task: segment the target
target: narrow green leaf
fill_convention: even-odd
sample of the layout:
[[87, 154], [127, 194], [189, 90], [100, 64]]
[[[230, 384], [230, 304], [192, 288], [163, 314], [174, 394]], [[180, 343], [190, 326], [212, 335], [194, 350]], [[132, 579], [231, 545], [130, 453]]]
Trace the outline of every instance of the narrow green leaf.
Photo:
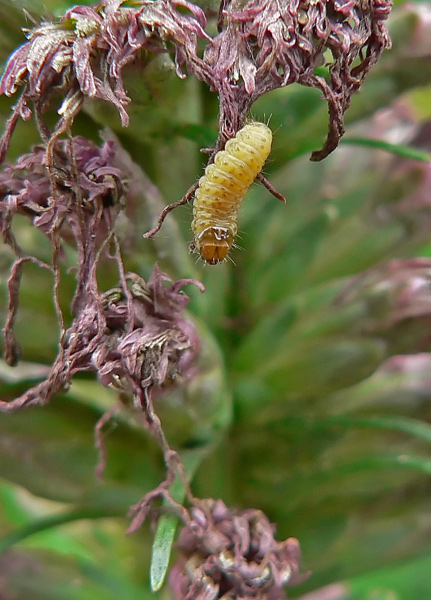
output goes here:
[[289, 416], [283, 422], [283, 427], [297, 430], [301, 426], [307, 430], [314, 429], [321, 431], [334, 426], [338, 426], [344, 429], [363, 428], [373, 428], [392, 431], [396, 431], [408, 434], [431, 443], [431, 425], [423, 421], [406, 417], [387, 417], [377, 416], [367, 417], [345, 416], [329, 416], [322, 418], [307, 418], [293, 417]]
[[[170, 555], [178, 521], [177, 517], [172, 515], [163, 515], [158, 521], [154, 540], [152, 548], [150, 572], [150, 578], [151, 588], [154, 593], [160, 590], [163, 585], [169, 565]], [[193, 451], [184, 452], [181, 457], [185, 467], [188, 481], [191, 480], [196, 470], [211, 448], [206, 446]], [[171, 494], [175, 501], [182, 502], [185, 496], [185, 491], [181, 480], [178, 476], [171, 487]]]
[[416, 470], [428, 475], [431, 475], [431, 460], [420, 457], [402, 454], [388, 456], [376, 457], [375, 461], [370, 460], [370, 465], [373, 466], [373, 461], [377, 468], [384, 467], [395, 467], [399, 466], [408, 469]]
[[85, 519], [95, 519], [117, 517], [122, 516], [123, 513], [118, 513], [104, 509], [81, 509], [59, 514], [38, 519], [14, 531], [0, 539], [0, 554], [4, 552], [14, 545], [37, 533], [44, 531], [72, 522]]
[[365, 146], [383, 150], [409, 159], [417, 160], [423, 162], [431, 162], [431, 154], [412, 147], [399, 144], [394, 144], [380, 140], [368, 138], [353, 137], [351, 138], [343, 138], [340, 143], [347, 144]]
[[375, 455], [366, 456], [357, 461], [343, 464], [335, 465], [329, 469], [313, 473], [316, 479], [320, 476], [323, 478], [332, 477], [338, 475], [358, 473], [366, 471], [379, 470], [384, 470], [388, 468], [401, 468], [411, 470], [419, 471], [427, 475], [431, 475], [431, 459], [404, 454]]
[[431, 558], [428, 552], [409, 561], [401, 561], [396, 564], [389, 566], [379, 567], [372, 569], [353, 578], [349, 583], [353, 593], [352, 600], [365, 600], [369, 599], [378, 600], [377, 594], [387, 590], [386, 598], [401, 600], [409, 600], [413, 598], [425, 598], [429, 596], [429, 590], [431, 586]]
[[329, 417], [328, 424], [337, 424], [341, 426], [356, 427], [371, 427], [375, 428], [402, 432], [424, 440], [431, 443], [431, 425], [425, 422], [406, 417], [380, 417], [380, 416], [365, 418], [356, 418], [344, 417]]
[[176, 517], [172, 515], [162, 515], [158, 521], [156, 533], [152, 549], [150, 576], [151, 586], [154, 593], [160, 590], [164, 582], [169, 564], [170, 555], [178, 521]]

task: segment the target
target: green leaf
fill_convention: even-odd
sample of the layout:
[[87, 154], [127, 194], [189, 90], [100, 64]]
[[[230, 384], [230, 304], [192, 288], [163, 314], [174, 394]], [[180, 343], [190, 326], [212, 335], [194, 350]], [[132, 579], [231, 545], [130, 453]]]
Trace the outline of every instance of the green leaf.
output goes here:
[[331, 211], [324, 211], [314, 217], [291, 235], [287, 235], [284, 241], [280, 241], [277, 255], [272, 257], [270, 264], [263, 264], [260, 271], [255, 272], [261, 283], [257, 291], [261, 293], [256, 296], [256, 302], [271, 301], [276, 301], [284, 298], [286, 289], [294, 291], [306, 276], [307, 270], [317, 255], [323, 238], [327, 235], [332, 218]]
[[175, 125], [172, 129], [174, 133], [197, 143], [200, 148], [209, 148], [214, 147], [217, 136], [217, 132], [210, 128], [203, 125], [190, 123], [185, 125]]
[[431, 443], [431, 425], [423, 421], [416, 419], [405, 417], [376, 416], [370, 417], [362, 417], [338, 416], [336, 417], [328, 417], [326, 420], [328, 426], [335, 425], [345, 428], [368, 428], [368, 427], [385, 430], [401, 432], [426, 441]]
[[431, 556], [427, 554], [408, 561], [398, 562], [390, 567], [373, 569], [349, 581], [352, 594], [347, 600], [377, 600], [381, 598], [385, 600], [416, 600], [428, 598], [431, 587]]
[[151, 589], [155, 592], [159, 591], [163, 585], [168, 569], [172, 546], [176, 530], [178, 524], [178, 520], [175, 516], [167, 515], [162, 515], [158, 520], [156, 532], [152, 548], [150, 576]]
[[399, 144], [394, 144], [380, 140], [368, 138], [352, 137], [348, 137], [346, 138], [342, 138], [341, 143], [346, 144], [362, 146], [380, 149], [405, 158], [415, 160], [422, 162], [431, 162], [431, 154], [411, 147]]
[[[301, 417], [289, 415], [283, 422], [283, 427], [287, 429], [303, 429], [307, 431], [322, 432], [335, 426], [345, 430], [349, 430], [357, 428], [371, 428], [380, 430], [401, 432], [426, 441], [431, 444], [431, 424], [416, 419], [405, 417], [379, 416], [373, 416], [369, 417], [346, 415], [318, 417]], [[264, 418], [261, 422], [267, 422]]]
[[385, 345], [382, 340], [364, 339], [352, 336], [347, 339], [339, 337], [306, 340], [296, 344], [294, 338], [290, 339], [288, 332], [274, 354], [263, 359], [253, 365], [254, 371], [252, 375], [246, 371], [246, 377], [261, 378], [271, 389], [275, 397], [281, 401], [292, 394], [298, 403], [304, 397], [325, 395], [350, 385], [370, 375], [377, 367], [385, 356]]
[[[162, 515], [158, 521], [154, 540], [152, 548], [150, 574], [151, 589], [155, 592], [160, 590], [163, 585], [169, 565], [170, 556], [173, 542], [178, 522], [177, 516], [169, 515]], [[210, 448], [203, 448], [201, 449], [182, 453], [182, 461], [185, 467], [187, 478], [189, 482], [202, 461], [208, 453]], [[174, 500], [180, 503], [183, 501], [186, 493], [181, 479], [178, 475], [171, 489], [171, 493]]]
[[123, 516], [124, 513], [119, 511], [117, 512], [104, 509], [79, 509], [69, 512], [50, 516], [38, 519], [27, 525], [16, 530], [0, 539], [0, 554], [4, 552], [14, 545], [38, 533], [69, 523], [86, 519], [98, 519]]
[[[113, 419], [111, 427], [104, 436], [108, 458], [104, 482], [98, 482], [94, 474], [98, 459], [94, 444], [94, 428], [103, 412], [64, 396], [57, 396], [48, 406], [34, 407], [3, 416], [0, 420], [0, 477], [23, 486], [35, 495], [58, 501], [71, 502], [91, 508], [119, 509], [126, 512], [129, 506], [147, 490], [156, 486], [163, 476], [163, 469], [159, 462], [160, 450], [147, 433]], [[141, 469], [142, 453], [146, 455], [146, 468], [144, 474]], [[27, 460], [22, 460], [24, 447]]]

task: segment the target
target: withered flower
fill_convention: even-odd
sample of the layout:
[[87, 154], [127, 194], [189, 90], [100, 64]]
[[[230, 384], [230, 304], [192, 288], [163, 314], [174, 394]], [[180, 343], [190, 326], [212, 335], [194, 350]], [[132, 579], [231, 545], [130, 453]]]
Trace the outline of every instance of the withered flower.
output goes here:
[[260, 510], [252, 509], [242, 511], [230, 509], [220, 500], [197, 500], [190, 511], [191, 520], [181, 532], [178, 543], [181, 556], [171, 571], [170, 581], [176, 600], [202, 600], [258, 598], [262, 600], [282, 600], [286, 598], [284, 588], [298, 582], [305, 577], [298, 575], [300, 556], [299, 541], [293, 537], [278, 543], [274, 538], [274, 527]]
[[[134, 274], [125, 275], [124, 286], [99, 295], [94, 265], [89, 271], [87, 283], [82, 289], [78, 312], [72, 324], [64, 334], [60, 351], [47, 380], [30, 389], [24, 394], [10, 403], [0, 401], [0, 410], [11, 411], [30, 405], [48, 402], [54, 394], [66, 388], [74, 374], [81, 371], [94, 371], [101, 382], [133, 397], [139, 407], [144, 408], [149, 391], [161, 392], [162, 388], [179, 382], [193, 374], [200, 347], [199, 338], [193, 325], [183, 316], [183, 310], [190, 300], [181, 290], [186, 283], [194, 283], [204, 292], [203, 285], [194, 280], [185, 279], [174, 282], [156, 266], [148, 282]], [[132, 283], [130, 291], [126, 285], [128, 280]]]
[[[20, 353], [19, 346], [13, 334], [13, 328], [18, 306], [20, 282], [24, 264], [31, 261], [54, 272], [54, 298], [61, 332], [64, 327], [57, 293], [60, 279], [59, 258], [61, 254], [61, 244], [64, 239], [74, 244], [78, 253], [77, 284], [72, 310], [77, 315], [87, 300], [85, 291], [90, 284], [90, 273], [97, 268], [98, 256], [114, 235], [115, 218], [121, 207], [120, 199], [125, 189], [123, 181], [129, 177], [127, 170], [121, 171], [116, 164], [117, 145], [112, 141], [108, 141], [101, 147], [83, 138], [79, 137], [71, 140], [56, 140], [49, 158], [44, 148], [36, 147], [33, 152], [19, 158], [16, 164], [7, 166], [0, 175], [0, 229], [3, 239], [13, 250], [16, 256], [8, 282], [9, 303], [8, 318], [4, 329], [5, 345], [5, 357], [8, 364], [13, 365], [17, 363]], [[48, 265], [31, 256], [24, 255], [14, 235], [12, 228], [13, 217], [17, 212], [31, 217], [34, 225], [43, 231], [49, 238], [53, 247], [53, 265]]]
[[[51, 171], [46, 168], [47, 155], [43, 147], [36, 147], [32, 153], [22, 156], [15, 165], [8, 165], [0, 175], [0, 222], [3, 239], [15, 250], [16, 258], [8, 281], [9, 313], [4, 332], [7, 363], [15, 364], [19, 357], [19, 349], [13, 333], [14, 320], [17, 312], [20, 280], [24, 263], [30, 261], [52, 270], [54, 275], [54, 299], [59, 310], [58, 289], [60, 278], [59, 257], [64, 239], [74, 244], [78, 254], [76, 275], [77, 283], [72, 309], [74, 319], [68, 330], [62, 331], [60, 349], [48, 379], [12, 402], [0, 404], [2, 410], [14, 410], [26, 405], [48, 402], [53, 395], [66, 387], [77, 371], [95, 371], [103, 385], [112, 385], [133, 396], [138, 405], [143, 404], [146, 391], [157, 390], [190, 375], [199, 352], [199, 340], [193, 325], [182, 315], [189, 298], [181, 292], [181, 286], [191, 282], [204, 289], [199, 282], [187, 279], [174, 282], [156, 266], [148, 282], [133, 274], [126, 275], [115, 230], [116, 217], [124, 208], [121, 198], [127, 191], [127, 180], [132, 181], [131, 165], [117, 158], [118, 146], [110, 139], [100, 147], [82, 137], [69, 140], [57, 140], [53, 150], [53, 165]], [[18, 212], [30, 216], [34, 225], [42, 230], [51, 240], [54, 251], [52, 267], [33, 257], [23, 255], [11, 229], [13, 215]], [[116, 261], [120, 278], [120, 287], [104, 293], [100, 293], [96, 273], [102, 255]]]
[[[129, 117], [125, 108], [130, 101], [124, 88], [122, 76], [123, 68], [138, 57], [144, 48], [153, 54], [167, 51], [166, 44], [171, 42], [175, 49], [178, 74], [183, 77], [180, 66], [188, 56], [197, 54], [197, 41], [199, 37], [209, 38], [204, 31], [206, 19], [202, 9], [184, 0], [169, 0], [145, 1], [132, 8], [124, 6], [125, 0], [108, 0], [97, 3], [94, 7], [79, 5], [69, 10], [56, 22], [44, 22], [27, 33], [28, 41], [18, 48], [9, 59], [0, 84], [0, 93], [11, 97], [21, 86], [22, 92], [20, 99], [14, 108], [0, 147], [0, 162], [4, 159], [17, 118], [29, 119], [32, 113], [29, 104], [33, 103], [39, 130], [45, 142], [52, 137], [42, 116], [55, 96], [64, 97], [58, 111], [60, 118], [53, 133], [58, 136], [68, 128], [81, 108], [84, 97], [97, 98], [108, 101], [118, 109], [123, 125], [128, 125]], [[177, 10], [177, 5], [188, 8], [192, 17]]]
[[[384, 49], [390, 47], [390, 40], [384, 23], [390, 12], [391, 0], [288, 0], [251, 0], [245, 3], [234, 0], [226, 0], [221, 7], [219, 34], [205, 50], [204, 61], [210, 68], [210, 73], [197, 69], [196, 74], [219, 92], [221, 108], [220, 120], [221, 132], [226, 139], [232, 137], [243, 123], [246, 115], [254, 101], [266, 92], [293, 83], [320, 88], [329, 104], [330, 122], [328, 138], [322, 150], [313, 153], [312, 160], [321, 160], [335, 148], [344, 130], [343, 116], [350, 103], [352, 94], [359, 88], [363, 80]], [[316, 73], [316, 67], [327, 66], [327, 76]]]
[[[113, 385], [122, 391], [131, 391], [139, 401], [141, 390], [154, 388], [159, 391], [164, 387], [177, 383], [190, 376], [193, 372], [200, 349], [199, 338], [193, 324], [184, 317], [183, 311], [189, 301], [188, 296], [181, 292], [181, 288], [188, 283], [194, 283], [204, 292], [204, 286], [196, 280], [184, 279], [174, 282], [156, 266], [148, 282], [134, 274], [129, 274], [126, 278], [132, 282], [131, 291], [132, 305], [128, 305], [127, 298], [122, 290], [112, 290], [103, 295], [104, 317], [106, 321], [106, 329], [97, 348], [88, 358], [95, 369], [101, 382], [106, 385]], [[129, 313], [132, 308], [132, 320]]]
[[101, 147], [82, 137], [77, 137], [72, 140], [59, 140], [54, 149], [53, 158], [52, 177], [48, 175], [46, 148], [37, 145], [31, 153], [22, 155], [15, 164], [6, 166], [0, 173], [0, 220], [3, 225], [8, 222], [7, 214], [21, 213], [32, 217], [34, 225], [50, 237], [57, 229], [63, 237], [70, 237], [72, 229], [75, 238], [81, 237], [80, 222], [89, 220], [95, 212], [102, 211], [106, 220], [108, 213], [116, 210], [116, 205], [125, 191], [123, 180], [127, 176], [115, 163], [117, 147], [111, 139]]
[[[268, 91], [294, 83], [320, 88], [329, 105], [330, 123], [328, 138], [322, 150], [312, 154], [312, 160], [320, 160], [335, 148], [344, 130], [343, 116], [350, 103], [351, 97], [385, 48], [391, 47], [385, 23], [391, 7], [391, 0], [291, 0], [250, 0], [246, 3], [235, 0], [224, 0], [219, 17], [219, 33], [213, 40], [205, 31], [206, 17], [199, 7], [185, 0], [165, 0], [143, 1], [135, 7], [123, 6], [125, 0], [108, 0], [92, 6], [75, 6], [56, 23], [44, 22], [27, 33], [29, 41], [16, 50], [9, 60], [0, 85], [0, 94], [13, 95], [22, 85], [22, 95], [15, 107], [0, 148], [0, 162], [4, 157], [18, 116], [28, 120], [31, 114], [29, 103], [33, 102], [39, 129], [45, 142], [51, 138], [42, 116], [55, 94], [65, 97], [58, 111], [60, 118], [53, 134], [58, 136], [68, 128], [81, 108], [84, 97], [100, 98], [111, 103], [119, 110], [123, 126], [129, 123], [126, 107], [130, 101], [124, 88], [122, 73], [124, 67], [139, 57], [143, 48], [151, 54], [174, 50], [177, 74], [183, 78], [182, 66], [209, 85], [220, 96], [220, 147], [241, 128], [254, 101]], [[199, 38], [208, 42], [202, 59], [197, 51]], [[319, 75], [315, 70], [324, 65], [327, 69]], [[191, 14], [180, 13], [178, 6], [186, 8]]]

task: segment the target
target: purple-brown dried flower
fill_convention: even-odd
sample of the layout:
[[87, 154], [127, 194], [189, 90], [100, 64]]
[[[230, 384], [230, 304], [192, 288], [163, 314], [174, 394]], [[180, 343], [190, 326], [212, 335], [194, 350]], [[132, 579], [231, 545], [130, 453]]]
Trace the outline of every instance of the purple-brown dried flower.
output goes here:
[[[77, 286], [72, 311], [77, 315], [87, 300], [84, 292], [90, 284], [90, 271], [97, 268], [98, 256], [114, 236], [115, 218], [121, 208], [117, 200], [125, 189], [123, 178], [128, 179], [127, 169], [120, 170], [116, 164], [117, 145], [112, 141], [106, 142], [101, 148], [84, 138], [76, 138], [71, 140], [55, 141], [50, 157], [42, 147], [36, 147], [32, 153], [22, 156], [15, 165], [7, 166], [0, 175], [0, 228], [3, 239], [14, 250], [16, 257], [8, 282], [9, 302], [8, 318], [4, 329], [5, 341], [5, 356], [8, 364], [16, 364], [19, 357], [19, 347], [12, 332], [18, 304], [20, 282], [24, 263], [30, 261], [54, 272], [54, 295], [61, 331], [63, 326], [58, 296], [60, 277], [59, 257], [61, 253], [61, 239], [73, 241], [78, 252]], [[31, 216], [34, 225], [44, 231], [51, 241], [53, 248], [53, 265], [48, 265], [31, 256], [24, 256], [12, 230], [13, 215], [19, 212]], [[93, 291], [97, 294], [97, 285]]]
[[[122, 73], [124, 67], [141, 55], [141, 51], [145, 49], [152, 53], [166, 52], [166, 42], [172, 42], [175, 48], [178, 73], [182, 76], [180, 65], [188, 56], [197, 54], [197, 42], [199, 37], [208, 37], [204, 31], [206, 20], [202, 9], [184, 0], [162, 0], [140, 2], [136, 8], [123, 7], [124, 0], [107, 0], [91, 7], [79, 5], [67, 11], [58, 22], [43, 22], [37, 27], [27, 32], [28, 41], [18, 48], [9, 60], [0, 83], [0, 94], [11, 96], [17, 92], [18, 87], [22, 87], [22, 95], [15, 107], [0, 148], [0, 162], [4, 159], [17, 118], [29, 119], [32, 114], [28, 104], [33, 103], [40, 132], [45, 143], [52, 137], [43, 118], [43, 114], [54, 97], [59, 94], [65, 98], [57, 112], [61, 116], [53, 135], [58, 136], [69, 128], [74, 118], [81, 108], [84, 97], [97, 98], [110, 102], [118, 109], [123, 125], [128, 125], [129, 117], [125, 108], [130, 101], [124, 88]], [[177, 11], [177, 5], [187, 8], [193, 16]]]
[[[16, 258], [8, 283], [9, 297], [9, 316], [5, 327], [6, 357], [9, 364], [17, 363], [19, 352], [13, 333], [13, 326], [18, 304], [19, 286], [23, 264], [29, 260], [54, 271], [54, 293], [56, 305], [59, 313], [58, 289], [60, 278], [59, 258], [62, 240], [73, 241], [78, 253], [77, 284], [72, 308], [74, 320], [68, 330], [62, 332], [61, 348], [47, 381], [43, 382], [13, 402], [0, 404], [2, 410], [13, 410], [23, 405], [47, 402], [57, 392], [66, 387], [77, 371], [95, 371], [103, 385], [112, 385], [134, 397], [136, 404], [143, 407], [148, 390], [156, 390], [190, 376], [200, 348], [199, 340], [193, 325], [182, 315], [189, 298], [180, 291], [185, 283], [194, 282], [203, 291], [203, 285], [193, 280], [181, 280], [175, 283], [156, 266], [148, 284], [135, 274], [125, 274], [115, 229], [116, 216], [124, 207], [118, 200], [127, 190], [125, 180], [132, 180], [131, 165], [117, 158], [118, 146], [110, 139], [101, 147], [79, 136], [70, 140], [57, 140], [53, 148], [53, 164], [49, 171], [46, 165], [47, 155], [43, 147], [36, 147], [32, 153], [22, 156], [15, 165], [7, 166], [0, 175], [0, 224], [4, 240], [15, 250]], [[12, 231], [12, 217], [17, 212], [30, 215], [34, 225], [46, 233], [52, 242], [54, 251], [52, 268], [33, 257], [23, 256]], [[96, 270], [103, 256], [116, 261], [120, 278], [120, 288], [100, 294]], [[59, 329], [63, 329], [61, 314]]]
[[[84, 97], [104, 99], [113, 104], [119, 111], [123, 125], [128, 125], [129, 118], [125, 108], [130, 101], [124, 88], [122, 73], [124, 67], [139, 57], [143, 49], [153, 53], [167, 52], [170, 44], [173, 48], [178, 76], [183, 77], [182, 66], [209, 85], [220, 96], [220, 147], [241, 128], [254, 101], [263, 94], [273, 89], [296, 83], [321, 89], [329, 105], [330, 129], [324, 148], [312, 155], [312, 160], [320, 160], [335, 148], [344, 130], [343, 117], [351, 98], [384, 49], [391, 46], [385, 25], [391, 6], [391, 0], [287, 0], [283, 3], [276, 0], [225, 0], [222, 4], [219, 21], [219, 34], [212, 40], [205, 31], [206, 19], [202, 9], [186, 0], [167, 0], [143, 1], [135, 7], [122, 6], [125, 0], [108, 0], [92, 7], [77, 6], [70, 10], [56, 23], [45, 22], [27, 33], [29, 40], [10, 57], [0, 84], [0, 94], [13, 95], [21, 85], [22, 94], [9, 121], [0, 151], [0, 161], [4, 158], [17, 118], [30, 118], [29, 102], [33, 102], [40, 132], [45, 142], [66, 132], [81, 107]], [[56, 93], [65, 97], [58, 111], [60, 118], [52, 135], [43, 119], [43, 113]], [[197, 45], [200, 38], [209, 41], [202, 59], [199, 55]], [[315, 70], [326, 62], [328, 76], [318, 75]], [[186, 7], [192, 15], [180, 13], [176, 6]]]
[[190, 300], [180, 289], [188, 283], [194, 283], [204, 292], [204, 286], [195, 280], [184, 279], [174, 282], [155, 265], [153, 273], [147, 283], [137, 275], [130, 274], [126, 277], [132, 282], [131, 293], [132, 298], [133, 328], [129, 322], [130, 307], [122, 290], [113, 290], [103, 295], [104, 315], [106, 322], [105, 334], [101, 338], [97, 348], [88, 358], [95, 369], [101, 382], [105, 385], [112, 385], [124, 391], [140, 394], [139, 390], [155, 388], [159, 390], [164, 387], [177, 383], [194, 373], [195, 363], [200, 351], [200, 341], [194, 326], [183, 316], [183, 311]]
[[170, 581], [176, 600], [215, 600], [221, 598], [228, 600], [251, 598], [258, 598], [262, 600], [282, 600], [286, 598], [284, 588], [303, 578], [298, 576], [300, 556], [299, 542], [294, 538], [289, 538], [283, 542], [277, 542], [274, 538], [274, 527], [260, 510], [252, 509], [242, 511], [229, 509], [221, 500], [196, 501], [190, 512], [191, 520], [181, 532], [178, 543], [181, 557], [171, 570]]
[[[87, 220], [98, 211], [105, 211], [105, 218], [124, 193], [125, 187], [123, 181], [127, 176], [116, 164], [117, 145], [110, 139], [101, 147], [82, 137], [77, 137], [72, 140], [61, 140], [56, 143], [53, 154], [52, 178], [48, 175], [46, 148], [37, 145], [31, 153], [22, 155], [14, 165], [8, 165], [0, 173], [0, 223], [6, 223], [8, 214], [22, 213], [31, 217], [35, 226], [51, 237], [56, 229], [64, 237], [71, 238], [71, 229], [76, 240], [80, 238], [80, 220]], [[98, 236], [102, 236], [102, 231], [98, 231]], [[103, 234], [106, 236], [106, 225]]]
[[[144, 408], [150, 390], [160, 391], [163, 387], [177, 383], [193, 374], [200, 347], [199, 339], [194, 327], [182, 314], [190, 299], [179, 290], [187, 283], [194, 283], [204, 292], [203, 285], [194, 280], [185, 279], [174, 282], [156, 266], [148, 282], [133, 273], [125, 276], [125, 286], [100, 295], [97, 290], [96, 267], [95, 263], [89, 270], [88, 280], [80, 293], [79, 310], [72, 324], [64, 334], [60, 351], [47, 380], [32, 388], [11, 403], [1, 402], [0, 409], [6, 411], [15, 410], [28, 405], [48, 402], [53, 395], [67, 386], [74, 374], [81, 371], [94, 371], [105, 386], [113, 386], [121, 392], [132, 396], [139, 407]], [[132, 283], [130, 291], [126, 286], [126, 279]]]
[[[251, 0], [245, 3], [237, 0], [226, 0], [222, 5], [219, 34], [205, 50], [204, 61], [209, 70], [194, 72], [219, 92], [221, 105], [220, 130], [225, 139], [232, 137], [243, 124], [246, 114], [255, 100], [263, 94], [273, 89], [295, 83], [321, 89], [329, 105], [330, 129], [324, 148], [312, 155], [312, 160], [321, 160], [335, 148], [344, 130], [343, 116], [350, 103], [351, 96], [360, 86], [363, 80], [384, 49], [390, 47], [390, 40], [384, 23], [390, 12], [391, 0], [288, 0]], [[329, 78], [316, 74], [315, 69], [326, 64]]]

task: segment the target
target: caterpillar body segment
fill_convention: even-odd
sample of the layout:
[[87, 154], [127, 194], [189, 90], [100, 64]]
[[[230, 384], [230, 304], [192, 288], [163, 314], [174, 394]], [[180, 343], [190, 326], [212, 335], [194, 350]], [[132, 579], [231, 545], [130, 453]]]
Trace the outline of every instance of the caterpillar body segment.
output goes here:
[[205, 174], [201, 177], [194, 199], [192, 228], [194, 235], [194, 245], [204, 260], [210, 264], [216, 264], [226, 258], [237, 234], [237, 226], [238, 212], [242, 201], [248, 189], [262, 169], [271, 149], [272, 139], [272, 132], [265, 124], [254, 122], [246, 125], [238, 132], [236, 136], [227, 142], [224, 149], [215, 155], [214, 162], [206, 167]]

